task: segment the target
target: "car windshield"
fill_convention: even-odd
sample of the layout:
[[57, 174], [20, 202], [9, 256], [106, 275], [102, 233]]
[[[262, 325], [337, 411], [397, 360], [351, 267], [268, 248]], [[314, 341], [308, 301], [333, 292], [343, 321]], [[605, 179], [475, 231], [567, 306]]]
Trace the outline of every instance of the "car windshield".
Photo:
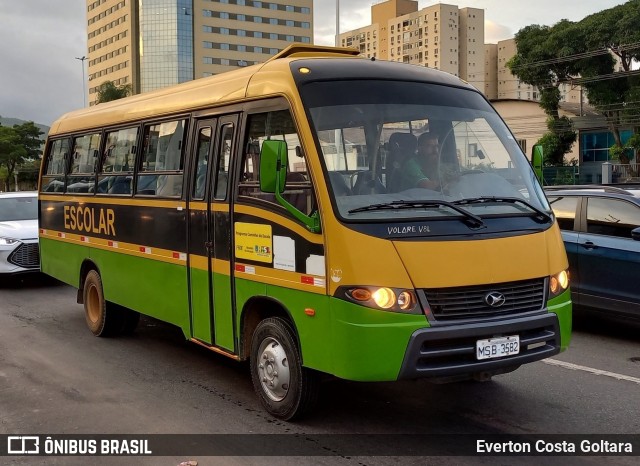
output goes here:
[[427, 83], [371, 80], [312, 82], [303, 86], [301, 92], [311, 118], [321, 156], [339, 216], [345, 220], [389, 220], [460, 215], [459, 209], [451, 208], [453, 204], [475, 215], [527, 215], [538, 216], [550, 212], [550, 208], [527, 160], [505, 124], [480, 94], [466, 89]]
[[38, 218], [38, 204], [36, 196], [22, 197], [4, 197], [0, 196], [0, 222], [10, 221], [33, 220]]

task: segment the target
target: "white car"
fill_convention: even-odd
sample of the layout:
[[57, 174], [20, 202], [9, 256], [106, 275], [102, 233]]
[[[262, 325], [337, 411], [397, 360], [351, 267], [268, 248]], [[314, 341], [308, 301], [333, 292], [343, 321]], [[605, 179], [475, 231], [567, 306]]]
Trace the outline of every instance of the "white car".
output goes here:
[[0, 275], [14, 274], [39, 271], [40, 265], [38, 239], [38, 201], [36, 192], [8, 192], [0, 194]]

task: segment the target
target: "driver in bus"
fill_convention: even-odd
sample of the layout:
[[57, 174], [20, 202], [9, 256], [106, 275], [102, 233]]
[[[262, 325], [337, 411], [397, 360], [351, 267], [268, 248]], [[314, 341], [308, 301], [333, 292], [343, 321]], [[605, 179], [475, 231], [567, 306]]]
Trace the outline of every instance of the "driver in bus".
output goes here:
[[446, 188], [446, 185], [457, 177], [457, 171], [454, 163], [448, 163], [442, 160], [442, 155], [438, 135], [431, 132], [424, 132], [419, 136], [417, 146], [417, 153], [406, 161], [402, 167], [402, 176], [401, 183], [402, 189], [421, 188], [440, 191]]
[[418, 137], [417, 154], [406, 161], [402, 168], [402, 184], [403, 189], [409, 189], [419, 187], [434, 190], [440, 189], [440, 184], [438, 175], [439, 165], [439, 157], [440, 147], [437, 133], [424, 132]]

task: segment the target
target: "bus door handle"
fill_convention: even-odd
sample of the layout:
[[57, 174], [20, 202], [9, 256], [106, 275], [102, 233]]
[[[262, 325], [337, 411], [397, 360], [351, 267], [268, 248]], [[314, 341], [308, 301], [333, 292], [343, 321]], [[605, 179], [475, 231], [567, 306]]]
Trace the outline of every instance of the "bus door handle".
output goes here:
[[586, 242], [581, 244], [581, 245], [584, 249], [591, 250], [596, 249], [599, 247], [594, 243], [590, 241], [586, 241]]
[[209, 254], [212, 250], [213, 248], [213, 242], [209, 241], [208, 241], [204, 243], [206, 249]]

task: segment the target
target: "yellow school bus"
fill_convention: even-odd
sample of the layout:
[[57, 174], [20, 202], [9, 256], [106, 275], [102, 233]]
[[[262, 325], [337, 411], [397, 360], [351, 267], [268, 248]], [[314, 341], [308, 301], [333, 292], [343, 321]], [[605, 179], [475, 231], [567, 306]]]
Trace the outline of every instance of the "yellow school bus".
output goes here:
[[[239, 361], [249, 360], [253, 385], [264, 408], [275, 417], [293, 420], [312, 409], [324, 374], [355, 381], [387, 381], [427, 377], [438, 381], [485, 380], [567, 349], [571, 330], [571, 305], [566, 256], [557, 223], [530, 165], [508, 128], [480, 92], [455, 76], [423, 67], [362, 58], [352, 49], [295, 45], [261, 64], [69, 113], [52, 124], [39, 181], [41, 270], [77, 288], [90, 330], [97, 336], [111, 336], [133, 331], [141, 314], [177, 325], [188, 340]], [[423, 165], [418, 144], [427, 135], [438, 144], [428, 174], [414, 175]]]

